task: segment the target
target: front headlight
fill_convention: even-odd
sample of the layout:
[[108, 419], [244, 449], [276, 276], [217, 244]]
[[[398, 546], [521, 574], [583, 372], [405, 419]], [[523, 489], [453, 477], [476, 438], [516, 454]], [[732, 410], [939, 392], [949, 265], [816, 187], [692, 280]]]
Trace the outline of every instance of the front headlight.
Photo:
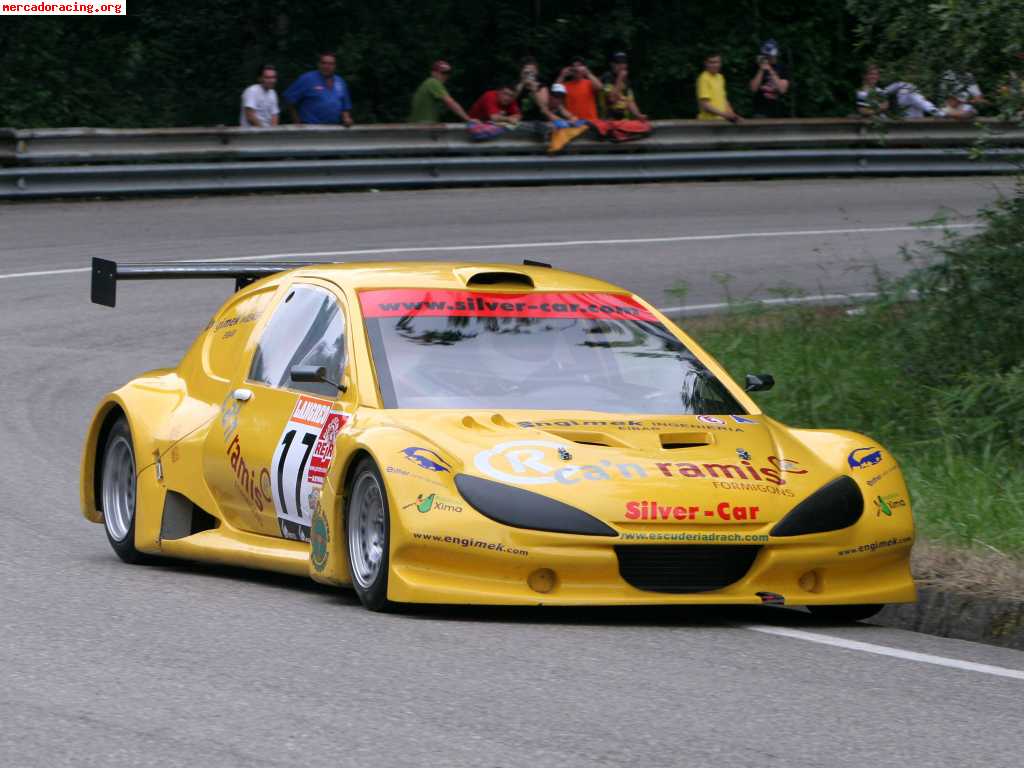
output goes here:
[[771, 530], [770, 535], [780, 537], [819, 533], [842, 529], [854, 524], [859, 520], [863, 512], [864, 500], [859, 487], [850, 477], [842, 476], [828, 483], [796, 506]]
[[455, 478], [456, 487], [466, 502], [483, 515], [497, 522], [513, 527], [533, 530], [584, 535], [617, 536], [616, 531], [598, 519], [577, 508], [539, 494], [515, 487], [473, 476], [458, 474]]

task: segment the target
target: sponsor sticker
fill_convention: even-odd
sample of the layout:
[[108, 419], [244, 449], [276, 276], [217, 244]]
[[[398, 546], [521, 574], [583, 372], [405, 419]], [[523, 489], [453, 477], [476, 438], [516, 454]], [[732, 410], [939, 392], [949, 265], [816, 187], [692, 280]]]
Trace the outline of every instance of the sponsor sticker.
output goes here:
[[422, 447], [407, 447], [401, 451], [406, 457], [406, 458], [424, 469], [434, 472], [450, 472], [451, 465], [446, 461], [436, 452]]
[[309, 530], [327, 472], [334, 455], [334, 445], [338, 434], [349, 421], [351, 415], [334, 409], [332, 401], [306, 395], [298, 396], [292, 413], [281, 434], [273, 457], [271, 474], [274, 505], [283, 536], [303, 540], [309, 536]]
[[469, 537], [440, 534], [414, 532], [413, 537], [420, 540], [474, 549], [486, 550], [508, 555], [523, 556], [529, 556], [529, 550], [508, 546], [500, 542], [490, 542]]
[[719, 426], [725, 425], [727, 423], [722, 419], [716, 416], [704, 415], [698, 415], [697, 417], [698, 421], [708, 424]]
[[738, 424], [757, 424], [757, 421], [748, 417], [739, 415], [733, 415], [729, 416]]
[[631, 319], [656, 322], [656, 317], [630, 296], [604, 293], [573, 293], [541, 292], [516, 294], [434, 289], [386, 289], [361, 291], [359, 295], [363, 314], [367, 318], [405, 317], [409, 316], [578, 319]]
[[483, 475], [499, 481], [519, 485], [575, 485], [587, 482], [620, 481], [634, 480], [660, 476], [678, 479], [702, 479], [715, 481], [715, 487], [737, 490], [746, 490], [792, 496], [792, 490], [777, 488], [786, 484], [782, 471], [774, 466], [756, 466], [752, 460], [740, 460], [734, 463], [688, 461], [684, 462], [659, 462], [643, 465], [634, 461], [615, 462], [606, 458], [592, 464], [566, 464], [560, 457], [561, 444], [553, 441], [535, 440], [514, 440], [500, 443], [475, 455], [474, 465]]
[[326, 566], [328, 557], [329, 531], [327, 520], [318, 508], [313, 518], [310, 535], [311, 557], [312, 564], [317, 572], [322, 572]]
[[414, 507], [421, 513], [427, 513], [433, 510], [461, 513], [464, 508], [460, 502], [441, 496], [435, 492], [428, 495], [418, 494], [416, 501], [409, 504], [404, 505], [403, 509]]
[[649, 500], [630, 501], [625, 504], [625, 519], [632, 521], [675, 521], [700, 522], [759, 523], [758, 516], [759, 506], [735, 505], [725, 500], [712, 505], [712, 508], [703, 509], [696, 505], [663, 504], [654, 499]]
[[875, 552], [879, 549], [883, 549], [908, 543], [912, 541], [912, 537], [908, 536], [904, 537], [895, 537], [877, 541], [838, 551], [838, 556], [845, 556]]
[[882, 449], [872, 446], [854, 449], [848, 456], [848, 464], [851, 470], [863, 469], [863, 468], [880, 463], [883, 457]]
[[906, 508], [907, 502], [905, 498], [898, 494], [890, 494], [886, 495], [879, 495], [872, 501], [876, 510], [876, 517], [884, 516], [891, 517], [894, 509]]

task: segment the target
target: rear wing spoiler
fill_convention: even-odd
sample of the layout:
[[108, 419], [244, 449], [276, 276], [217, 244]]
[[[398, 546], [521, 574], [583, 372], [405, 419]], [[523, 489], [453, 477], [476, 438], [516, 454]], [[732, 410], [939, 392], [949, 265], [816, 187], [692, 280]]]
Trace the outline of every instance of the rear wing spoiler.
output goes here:
[[236, 291], [263, 277], [288, 270], [310, 265], [310, 262], [238, 262], [232, 263], [192, 261], [160, 262], [145, 264], [119, 264], [113, 261], [100, 258], [92, 258], [91, 297], [93, 303], [111, 307], [116, 305], [117, 281], [128, 280], [194, 279], [234, 278]]

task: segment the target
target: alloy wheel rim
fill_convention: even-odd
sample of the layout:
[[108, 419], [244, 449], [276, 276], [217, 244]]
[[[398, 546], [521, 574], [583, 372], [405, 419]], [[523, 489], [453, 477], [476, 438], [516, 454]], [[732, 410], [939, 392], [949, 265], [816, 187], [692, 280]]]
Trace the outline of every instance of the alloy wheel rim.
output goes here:
[[127, 537], [134, 517], [136, 494], [135, 462], [131, 444], [125, 436], [117, 435], [109, 445], [104, 458], [102, 481], [102, 494], [104, 523], [110, 536], [116, 541], [121, 542]]
[[348, 529], [350, 557], [353, 577], [361, 588], [368, 589], [374, 584], [379, 576], [383, 559], [386, 536], [384, 500], [380, 485], [375, 477], [370, 473], [365, 473], [359, 478], [354, 487]]

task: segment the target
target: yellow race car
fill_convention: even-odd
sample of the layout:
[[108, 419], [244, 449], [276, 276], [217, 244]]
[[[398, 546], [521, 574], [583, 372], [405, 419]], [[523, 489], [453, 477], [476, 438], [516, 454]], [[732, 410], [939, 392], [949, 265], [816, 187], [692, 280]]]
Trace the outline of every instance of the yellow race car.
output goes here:
[[86, 436], [80, 477], [82, 514], [104, 527], [114, 551], [128, 563], [161, 556], [268, 569], [354, 589], [367, 609], [382, 610], [404, 603], [539, 605], [745, 604], [800, 605], [842, 621], [868, 617], [884, 604], [916, 600], [909, 564], [914, 528], [907, 488], [893, 456], [868, 437], [845, 431], [789, 428], [765, 416], [746, 392], [770, 387], [772, 377], [749, 375], [741, 388], [710, 355], [648, 303], [620, 287], [534, 262], [512, 265], [467, 263], [241, 264], [184, 263], [129, 265], [93, 260], [92, 301], [114, 307], [120, 280], [231, 277], [237, 290], [215, 314], [176, 367], [146, 372], [101, 401]]

